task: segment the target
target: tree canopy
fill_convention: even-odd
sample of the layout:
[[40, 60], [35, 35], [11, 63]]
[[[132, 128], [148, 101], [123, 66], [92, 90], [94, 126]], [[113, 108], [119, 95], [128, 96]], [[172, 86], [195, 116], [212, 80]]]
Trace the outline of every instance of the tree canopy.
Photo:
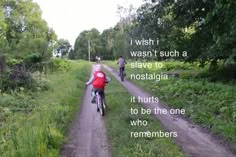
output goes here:
[[[150, 38], [159, 40], [159, 45], [153, 45], [148, 48], [150, 49], [163, 50], [169, 50], [188, 51], [188, 58], [174, 58], [191, 62], [196, 61], [200, 61], [203, 66], [206, 62], [210, 62], [212, 65], [216, 66], [218, 62], [223, 61], [227, 64], [235, 63], [236, 57], [236, 28], [236, 18], [233, 16], [236, 15], [236, 2], [233, 0], [218, 0], [214, 1], [208, 0], [199, 1], [191, 0], [187, 1], [183, 0], [152, 0], [145, 3], [135, 11], [135, 9], [131, 6], [127, 8], [120, 6], [118, 8], [118, 13], [120, 17], [120, 22], [115, 26], [93, 36], [96, 40], [92, 42], [92, 55], [98, 53], [106, 59], [116, 58], [119, 55], [123, 55], [129, 58], [129, 50], [142, 50], [142, 47], [138, 47], [129, 44], [130, 39], [146, 39]], [[81, 33], [76, 40], [75, 51], [77, 55], [75, 58], [80, 58], [87, 59], [87, 55], [88, 40], [95, 40], [95, 39], [91, 39], [92, 35], [88, 36], [94, 31], [89, 30]]]
[[90, 30], [86, 30], [80, 33], [78, 37], [76, 39], [73, 52], [72, 53], [70, 56], [73, 56], [73, 58], [78, 59], [88, 59], [88, 54], [89, 48], [90, 46], [90, 51], [91, 57], [95, 57], [96, 55], [100, 55], [100, 54], [102, 51], [102, 46], [100, 38], [100, 32], [96, 29], [94, 28]]
[[27, 85], [32, 78], [30, 73], [36, 71], [34, 70], [42, 71], [44, 65], [49, 62], [52, 57], [52, 53], [55, 49], [65, 55], [71, 47], [68, 41], [62, 39], [58, 41], [57, 36], [54, 30], [48, 26], [46, 21], [42, 19], [42, 12], [38, 4], [33, 2], [32, 0], [0, 0], [0, 70], [0, 81], [0, 88], [16, 87], [17, 85], [22, 86]]

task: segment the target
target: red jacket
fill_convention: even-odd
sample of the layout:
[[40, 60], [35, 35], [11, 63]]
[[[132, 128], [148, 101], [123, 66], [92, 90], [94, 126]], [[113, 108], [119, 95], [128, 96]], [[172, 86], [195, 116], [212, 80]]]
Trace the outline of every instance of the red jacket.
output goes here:
[[106, 83], [105, 84], [106, 79], [106, 75], [101, 71], [97, 71], [93, 74], [94, 76], [94, 78], [92, 84], [94, 88], [102, 88], [103, 89], [105, 87]]

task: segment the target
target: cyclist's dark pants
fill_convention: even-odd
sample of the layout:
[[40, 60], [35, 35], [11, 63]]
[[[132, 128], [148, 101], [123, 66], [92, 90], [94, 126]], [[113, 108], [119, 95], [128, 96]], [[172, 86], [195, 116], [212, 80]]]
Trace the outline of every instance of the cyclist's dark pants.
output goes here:
[[95, 97], [95, 93], [101, 91], [102, 91], [102, 95], [101, 95], [104, 99], [105, 101], [105, 95], [104, 88], [92, 88], [92, 92], [91, 90], [92, 94], [92, 96]]

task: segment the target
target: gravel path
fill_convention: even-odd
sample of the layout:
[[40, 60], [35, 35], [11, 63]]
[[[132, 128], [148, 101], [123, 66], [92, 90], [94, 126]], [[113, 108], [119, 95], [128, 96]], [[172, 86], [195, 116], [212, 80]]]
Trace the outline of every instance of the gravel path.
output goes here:
[[[104, 117], [101, 116], [96, 110], [96, 105], [91, 103], [91, 86], [88, 86], [86, 90], [85, 91], [84, 96], [80, 110], [77, 114], [72, 124], [69, 132], [69, 136], [68, 143], [64, 145], [61, 151], [61, 157], [111, 157], [111, 151], [107, 138], [106, 131], [104, 123]], [[93, 67], [92, 71], [94, 69], [94, 65]]]

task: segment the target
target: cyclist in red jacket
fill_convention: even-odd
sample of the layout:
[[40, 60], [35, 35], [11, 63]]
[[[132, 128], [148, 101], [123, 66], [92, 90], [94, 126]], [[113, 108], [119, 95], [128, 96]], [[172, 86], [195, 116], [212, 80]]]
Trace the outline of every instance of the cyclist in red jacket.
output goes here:
[[[95, 71], [90, 78], [88, 82], [84, 83], [87, 85], [88, 85], [92, 84], [93, 88], [92, 89], [92, 97], [93, 97], [91, 102], [93, 103], [97, 102], [95, 100], [95, 95], [96, 91], [102, 91], [104, 92], [105, 87], [106, 83], [110, 82], [111, 80], [101, 69], [101, 65], [99, 64], [97, 64], [95, 68]], [[104, 100], [105, 98], [105, 93], [104, 95]]]

